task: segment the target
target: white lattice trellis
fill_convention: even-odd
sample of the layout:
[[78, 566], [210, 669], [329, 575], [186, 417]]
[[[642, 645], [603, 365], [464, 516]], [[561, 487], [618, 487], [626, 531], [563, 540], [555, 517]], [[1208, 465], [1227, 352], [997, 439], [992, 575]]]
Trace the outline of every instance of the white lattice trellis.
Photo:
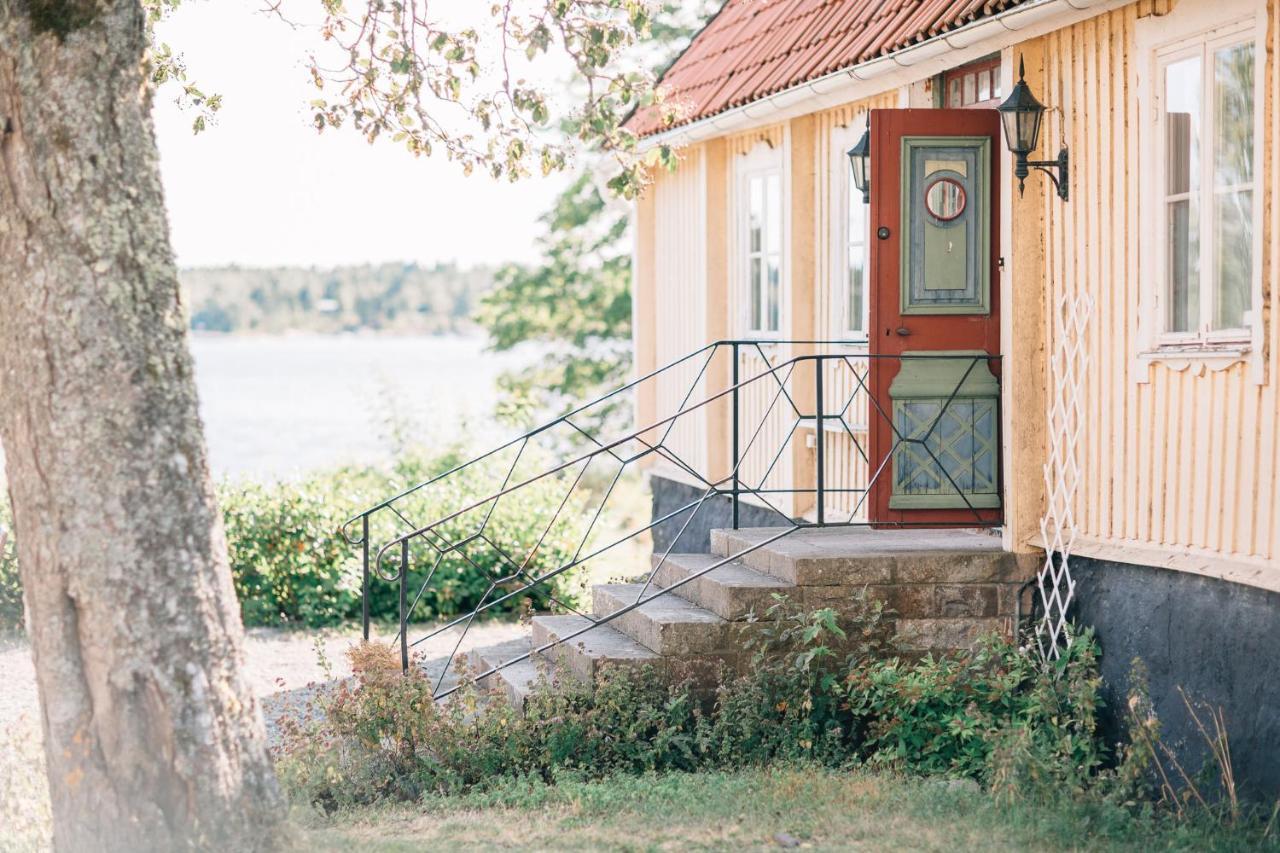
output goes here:
[[1047, 422], [1049, 457], [1043, 468], [1047, 499], [1045, 514], [1040, 521], [1040, 530], [1046, 553], [1037, 581], [1042, 614], [1036, 626], [1036, 638], [1040, 653], [1046, 658], [1055, 658], [1072, 640], [1066, 629], [1068, 609], [1074, 596], [1075, 586], [1070, 570], [1070, 555], [1074, 538], [1074, 503], [1081, 476], [1077, 454], [1082, 418], [1082, 386], [1089, 359], [1085, 347], [1085, 331], [1093, 309], [1093, 298], [1088, 294], [1064, 294], [1053, 313], [1053, 353], [1050, 364]]

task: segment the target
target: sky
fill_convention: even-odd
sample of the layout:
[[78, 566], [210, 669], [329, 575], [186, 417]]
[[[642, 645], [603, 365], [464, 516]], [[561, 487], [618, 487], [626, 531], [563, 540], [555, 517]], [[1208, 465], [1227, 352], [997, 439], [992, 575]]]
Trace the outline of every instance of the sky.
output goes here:
[[[160, 24], [159, 39], [183, 54], [190, 78], [204, 91], [224, 96], [215, 124], [198, 135], [192, 133], [193, 112], [175, 106], [176, 88], [161, 88], [156, 99], [155, 120], [174, 249], [181, 267], [237, 264], [244, 266], [302, 265], [319, 267], [389, 261], [456, 262], [462, 265], [536, 260], [537, 219], [568, 180], [563, 176], [529, 179], [514, 185], [479, 175], [464, 177], [459, 167], [441, 157], [415, 158], [391, 142], [371, 146], [349, 128], [316, 132], [306, 107], [315, 95], [303, 62], [318, 42], [312, 30], [296, 30], [261, 13], [262, 0], [191, 0]], [[487, 3], [471, 0], [464, 7], [487, 20]]]

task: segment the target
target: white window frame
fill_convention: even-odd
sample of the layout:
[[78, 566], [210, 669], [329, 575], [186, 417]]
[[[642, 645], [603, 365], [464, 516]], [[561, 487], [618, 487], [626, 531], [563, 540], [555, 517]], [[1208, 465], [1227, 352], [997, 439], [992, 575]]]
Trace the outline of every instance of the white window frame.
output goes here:
[[[1140, 135], [1139, 144], [1143, 210], [1141, 228], [1143, 280], [1137, 359], [1141, 368], [1155, 360], [1182, 369], [1197, 361], [1218, 369], [1243, 361], [1250, 363], [1255, 381], [1262, 381], [1263, 304], [1262, 281], [1263, 251], [1263, 209], [1266, 193], [1263, 176], [1266, 64], [1266, 5], [1258, 0], [1220, 0], [1212, 4], [1181, 3], [1168, 15], [1141, 19], [1134, 39], [1138, 54]], [[1250, 318], [1245, 328], [1210, 330], [1216, 286], [1212, 284], [1214, 252], [1212, 226], [1202, 227], [1199, 254], [1201, 267], [1199, 329], [1181, 332], [1169, 331], [1168, 250], [1166, 199], [1166, 130], [1163, 105], [1166, 65], [1189, 56], [1202, 56], [1203, 135], [1212, 139], [1213, 104], [1211, 98], [1213, 51], [1219, 47], [1253, 41], [1255, 54], [1254, 105], [1253, 253]], [[1213, 194], [1212, 151], [1201, 150], [1201, 194]], [[1150, 379], [1147, 369], [1134, 371], [1139, 382]], [[1202, 222], [1212, 215], [1212, 207], [1201, 210]]]
[[[829, 195], [831, 206], [828, 216], [830, 224], [830, 248], [828, 261], [830, 298], [838, 302], [837, 310], [829, 310], [826, 320], [834, 339], [863, 342], [868, 338], [870, 291], [870, 256], [871, 246], [870, 211], [853, 182], [847, 151], [860, 139], [867, 126], [868, 113], [862, 111], [849, 125], [833, 128], [831, 135], [829, 171]], [[849, 230], [849, 211], [851, 203], [860, 205], [864, 215], [864, 230], [862, 236], [864, 264], [861, 328], [854, 328], [849, 310], [850, 300], [848, 268], [849, 250], [853, 242]]]
[[[733, 284], [738, 310], [738, 324], [743, 338], [762, 340], [780, 340], [785, 338], [789, 321], [788, 303], [789, 285], [789, 190], [782, 151], [761, 140], [750, 152], [737, 159], [736, 167], [734, 215], [736, 240]], [[779, 257], [778, 329], [753, 329], [751, 322], [751, 290], [750, 273], [752, 252], [750, 246], [750, 187], [753, 179], [766, 180], [770, 177], [777, 177], [779, 190]], [[761, 316], [767, 327], [768, 307], [767, 279], [761, 291]], [[768, 237], [766, 232], [762, 237], [761, 256], [765, 253]]]

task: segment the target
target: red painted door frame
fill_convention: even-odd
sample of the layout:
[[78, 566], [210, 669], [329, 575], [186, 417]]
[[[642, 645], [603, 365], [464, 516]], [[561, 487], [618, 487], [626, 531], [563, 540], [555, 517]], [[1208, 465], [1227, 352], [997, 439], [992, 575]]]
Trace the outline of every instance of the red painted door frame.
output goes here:
[[[871, 111], [871, 219], [869, 352], [873, 355], [900, 356], [904, 351], [953, 350], [981, 350], [995, 355], [1000, 352], [999, 243], [1000, 226], [999, 191], [1000, 120], [995, 109], [888, 109]], [[937, 137], [941, 136], [990, 137], [989, 256], [990, 269], [988, 314], [902, 315], [900, 307], [902, 138], [906, 136]], [[871, 358], [869, 385], [875, 402], [871, 405], [869, 434], [873, 476], [878, 465], [884, 467], [870, 489], [868, 518], [879, 525], [958, 526], [998, 523], [1001, 509], [953, 509], [890, 509], [894, 461], [889, 458], [894, 441], [890, 387], [901, 366], [898, 358]], [[999, 362], [990, 361], [991, 372], [999, 378]], [[997, 478], [1002, 465], [996, 460]]]

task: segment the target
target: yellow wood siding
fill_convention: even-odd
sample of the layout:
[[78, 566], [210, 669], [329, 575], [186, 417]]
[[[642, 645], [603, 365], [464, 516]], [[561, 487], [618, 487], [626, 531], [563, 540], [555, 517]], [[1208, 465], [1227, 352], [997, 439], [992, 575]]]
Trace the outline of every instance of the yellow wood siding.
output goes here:
[[[706, 200], [703, 150], [699, 145], [683, 152], [678, 170], [659, 174], [652, 189], [657, 216], [654, 239], [656, 320], [656, 365], [668, 365], [706, 344]], [[655, 420], [669, 417], [686, 407], [702, 401], [705, 396], [704, 383], [698, 377], [701, 360], [690, 360], [663, 374], [657, 383]], [[681, 417], [672, 425], [665, 442], [671, 451], [696, 471], [705, 471], [707, 464], [707, 413], [703, 409]]]
[[[1043, 191], [1047, 274], [1046, 317], [1063, 293], [1090, 292], [1096, 303], [1085, 341], [1090, 360], [1084, 386], [1083, 424], [1077, 452], [1083, 475], [1075, 509], [1076, 523], [1087, 544], [1152, 546], [1274, 563], [1280, 553], [1280, 479], [1277, 468], [1277, 297], [1277, 230], [1274, 223], [1277, 194], [1277, 0], [1271, 0], [1266, 63], [1258, 66], [1269, 82], [1263, 113], [1265, 130], [1263, 185], [1268, 201], [1263, 227], [1263, 312], [1266, 334], [1265, 383], [1259, 385], [1244, 362], [1216, 371], [1197, 365], [1146, 364], [1137, 360], [1140, 307], [1152, 294], [1138, 255], [1146, 221], [1159, 212], [1141, 210], [1140, 163], [1154, 152], [1140, 150], [1134, 35], [1140, 14], [1164, 10], [1150, 3], [1135, 4], [1058, 31], [1024, 47], [1028, 53], [1044, 50], [1044, 102], [1059, 107], [1046, 115], [1043, 148], [1056, 151], [1060, 140], [1071, 148], [1072, 200], [1066, 203]], [[1041, 176], [1032, 174], [1027, 191], [1043, 192]]]
[[[900, 95], [895, 89], [873, 97], [817, 113], [814, 239], [818, 260], [814, 280], [815, 333], [818, 339], [846, 338], [841, 323], [844, 297], [843, 264], [835, 264], [836, 255], [845, 251], [844, 247], [834, 245], [838, 217], [846, 216], [834, 192], [837, 179], [850, 172], [844, 153], [831, 147], [836, 129], [863, 122], [868, 110], [897, 107]], [[866, 347], [827, 348], [823, 352], [842, 352], [851, 355], [848, 362], [828, 362], [824, 368], [824, 416], [845, 412], [846, 429], [835, 422], [824, 429], [824, 463], [826, 488], [831, 490], [827, 498], [828, 520], [866, 520], [866, 503], [862, 498], [872, 472], [867, 460], [869, 404], [854, 375], [865, 376], [866, 360], [855, 357]]]

